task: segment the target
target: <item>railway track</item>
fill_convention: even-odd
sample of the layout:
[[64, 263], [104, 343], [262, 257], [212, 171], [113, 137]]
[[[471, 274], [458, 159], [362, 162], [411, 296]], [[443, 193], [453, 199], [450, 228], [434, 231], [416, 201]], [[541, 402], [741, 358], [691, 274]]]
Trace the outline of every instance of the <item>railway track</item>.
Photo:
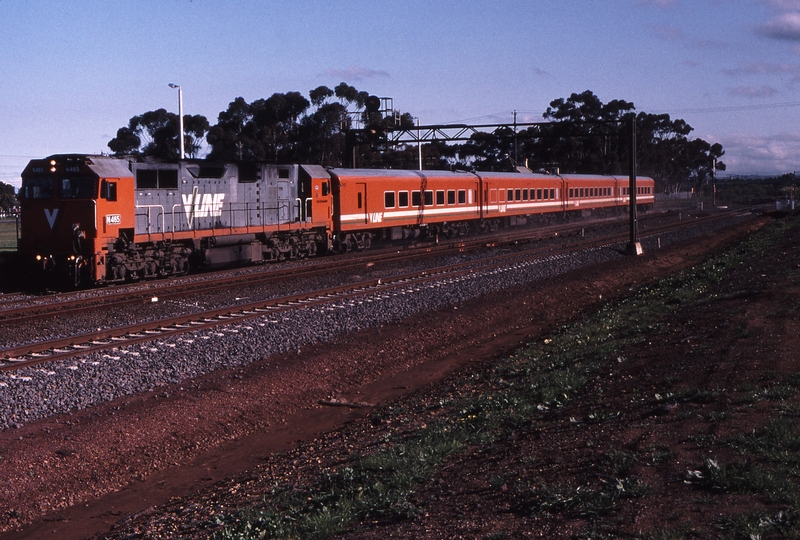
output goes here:
[[[495, 234], [444, 240], [439, 242], [432, 241], [377, 249], [334, 258], [324, 258], [307, 261], [300, 267], [294, 265], [285, 269], [272, 265], [231, 270], [210, 274], [193, 275], [183, 279], [158, 280], [91, 290], [43, 296], [22, 303], [18, 300], [0, 301], [0, 326], [24, 324], [56, 316], [69, 316], [111, 305], [117, 306], [146, 302], [155, 297], [162, 299], [175, 298], [251, 285], [265, 285], [288, 279], [305, 278], [328, 273], [343, 272], [371, 265], [413, 260], [437, 254], [442, 255], [454, 252], [462, 253], [487, 247], [501, 247], [511, 245], [529, 244], [556, 236], [563, 238], [582, 236], [587, 229], [618, 226], [627, 222], [626, 218], [571, 225], [567, 228], [562, 225], [519, 229]], [[546, 247], [535, 251], [533, 255], [553, 249]], [[715, 219], [715, 217], [707, 217], [700, 220]]]
[[46, 317], [55, 314], [77, 313], [110, 303], [118, 305], [145, 301], [154, 295], [164, 298], [191, 294], [200, 291], [211, 291], [251, 284], [262, 284], [281, 280], [288, 277], [309, 276], [325, 273], [345, 271], [365, 265], [403, 260], [411, 260], [435, 254], [445, 254], [449, 252], [462, 252], [482, 248], [488, 244], [494, 246], [535, 242], [559, 234], [563, 237], [578, 234], [589, 227], [599, 227], [622, 223], [622, 219], [615, 219], [611, 222], [602, 221], [568, 226], [527, 227], [500, 233], [420, 242], [382, 247], [331, 258], [320, 258], [302, 261], [302, 268], [295, 265], [288, 268], [273, 264], [233, 269], [204, 274], [195, 274], [182, 278], [146, 281], [103, 288], [40, 296], [26, 300], [0, 300], [0, 325], [7, 321], [36, 320], [40, 314]]
[[[628, 238], [627, 234], [615, 234], [600, 238], [585, 238], [558, 248], [550, 247], [532, 250], [499, 254], [488, 258], [463, 262], [386, 278], [364, 280], [356, 283], [270, 299], [254, 301], [156, 320], [1, 349], [0, 354], [0, 371], [8, 371], [62, 359], [115, 349], [120, 349], [140, 342], [164, 339], [181, 334], [226, 325], [244, 323], [249, 320], [292, 310], [341, 302], [370, 302], [375, 296], [404, 294], [407, 289], [418, 291], [424, 287], [435, 288], [437, 282], [451, 282], [469, 275], [497, 272], [526, 265], [540, 264], [567, 256], [577, 251], [599, 249], [626, 242]], [[656, 236], [687, 225], [688, 221], [649, 229], [643, 237]], [[364, 260], [359, 259], [358, 266], [364, 266]], [[695, 225], [699, 221], [693, 220], [690, 224]], [[719, 219], [711, 216], [703, 219]]]

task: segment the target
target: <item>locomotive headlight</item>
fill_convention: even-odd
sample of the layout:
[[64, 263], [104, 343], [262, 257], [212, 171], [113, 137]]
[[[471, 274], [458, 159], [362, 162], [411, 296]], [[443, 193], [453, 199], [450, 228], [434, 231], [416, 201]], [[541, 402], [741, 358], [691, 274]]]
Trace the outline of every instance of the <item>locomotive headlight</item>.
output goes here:
[[56, 172], [56, 165], [57, 163], [55, 159], [51, 159], [49, 163], [50, 163], [51, 167], [50, 168], [50, 172]]
[[42, 260], [42, 256], [38, 254], [37, 254], [35, 258], [37, 262]]

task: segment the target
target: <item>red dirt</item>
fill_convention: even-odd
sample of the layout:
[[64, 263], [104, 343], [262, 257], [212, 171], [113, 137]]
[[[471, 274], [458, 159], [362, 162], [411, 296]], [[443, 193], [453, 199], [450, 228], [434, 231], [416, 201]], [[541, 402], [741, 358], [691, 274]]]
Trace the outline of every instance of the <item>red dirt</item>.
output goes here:
[[[244, 369], [215, 374], [142, 396], [132, 397], [0, 434], [1, 503], [0, 538], [84, 538], [109, 531], [119, 519], [128, 518], [118, 534], [140, 531], [150, 538], [175, 536], [183, 508], [193, 507], [200, 516], [213, 504], [225, 505], [260, 498], [261, 489], [277, 479], [300, 477], [361, 448], [369, 448], [388, 425], [376, 430], [366, 419], [372, 408], [321, 407], [318, 401], [333, 398], [376, 405], [448, 392], [449, 378], [464, 370], [489, 370], [495, 358], [637, 286], [683, 269], [764, 223], [766, 218], [680, 246], [575, 272], [549, 283], [502, 293], [393, 325], [345, 336], [340, 342], [306, 348], [299, 353], [267, 358]], [[673, 453], [668, 466], [642, 467], [641, 477], [657, 491], [642, 503], [633, 502], [616, 518], [623, 530], [648, 530], [711, 511], [698, 506], [689, 487], [671, 485], [687, 467], [698, 463], [697, 434], [701, 432], [720, 437], [729, 429], [763, 423], [758, 406], [736, 413], [736, 423], [712, 425], [701, 417], [698, 404], [679, 405], [688, 414], [649, 415], [631, 395], [632, 390], [651, 395], [668, 387], [734, 388], [768, 370], [780, 373], [794, 370], [793, 353], [799, 343], [796, 316], [776, 323], [768, 318], [780, 305], [795, 303], [797, 287], [788, 290], [769, 278], [772, 264], [798, 264], [797, 257], [753, 262], [761, 266], [737, 279], [758, 281], [758, 294], [711, 307], [690, 324], [705, 341], [703, 355], [694, 353], [699, 341], [679, 333], [672, 344], [657, 343], [603, 381], [608, 409], [619, 410], [628, 421], [586, 426], [581, 430], [560, 428], [557, 420], [588, 415], [591, 406], [577, 401], [540, 431], [501, 443], [502, 453], [465, 452], [449, 460], [416, 498], [424, 502], [425, 515], [411, 521], [351, 531], [347, 538], [401, 538], [481, 537], [502, 530], [510, 536], [571, 537], [586, 523], [579, 519], [538, 519], [521, 517], [509, 511], [509, 499], [486, 485], [488, 471], [507, 471], [517, 483], [532, 475], [549, 480], [578, 481], [589, 474], [597, 457], [592, 447], [631, 449], [651, 453], [667, 444]], [[191, 512], [186, 512], [184, 534], [195, 535]], [[735, 335], [742, 324], [752, 333], [745, 341]], [[723, 400], [701, 407], [722, 408], [731, 404]]]

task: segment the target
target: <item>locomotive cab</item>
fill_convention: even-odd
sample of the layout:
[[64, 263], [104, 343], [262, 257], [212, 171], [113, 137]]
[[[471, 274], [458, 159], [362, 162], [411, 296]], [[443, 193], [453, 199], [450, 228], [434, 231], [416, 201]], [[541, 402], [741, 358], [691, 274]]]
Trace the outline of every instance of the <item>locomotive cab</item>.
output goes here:
[[22, 174], [21, 201], [21, 231], [18, 249], [27, 274], [35, 282], [61, 287], [73, 287], [102, 280], [105, 275], [106, 255], [110, 245], [119, 235], [120, 228], [127, 226], [123, 217], [131, 213], [133, 189], [132, 177], [125, 161], [103, 157], [76, 155], [60, 155], [30, 162]]

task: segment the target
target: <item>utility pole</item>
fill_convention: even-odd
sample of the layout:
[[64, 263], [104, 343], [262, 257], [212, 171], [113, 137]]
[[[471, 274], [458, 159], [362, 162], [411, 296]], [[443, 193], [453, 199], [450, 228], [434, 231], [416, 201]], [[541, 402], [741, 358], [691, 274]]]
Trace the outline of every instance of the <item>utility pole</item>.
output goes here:
[[517, 111], [515, 110], [513, 111], [514, 127], [514, 166], [516, 167], [518, 164], [518, 152], [517, 129]]
[[636, 192], [637, 188], [636, 183], [636, 164], [636, 120], [635, 115], [631, 114], [630, 123], [630, 141], [629, 146], [630, 150], [629, 194], [630, 212], [630, 239], [625, 253], [632, 255], [640, 255], [643, 253], [641, 243], [639, 242], [638, 225], [636, 201]]
[[423, 170], [422, 153], [421, 145], [420, 128], [420, 121], [419, 117], [416, 117], [417, 129], [417, 138], [418, 152], [419, 170], [421, 171]]

